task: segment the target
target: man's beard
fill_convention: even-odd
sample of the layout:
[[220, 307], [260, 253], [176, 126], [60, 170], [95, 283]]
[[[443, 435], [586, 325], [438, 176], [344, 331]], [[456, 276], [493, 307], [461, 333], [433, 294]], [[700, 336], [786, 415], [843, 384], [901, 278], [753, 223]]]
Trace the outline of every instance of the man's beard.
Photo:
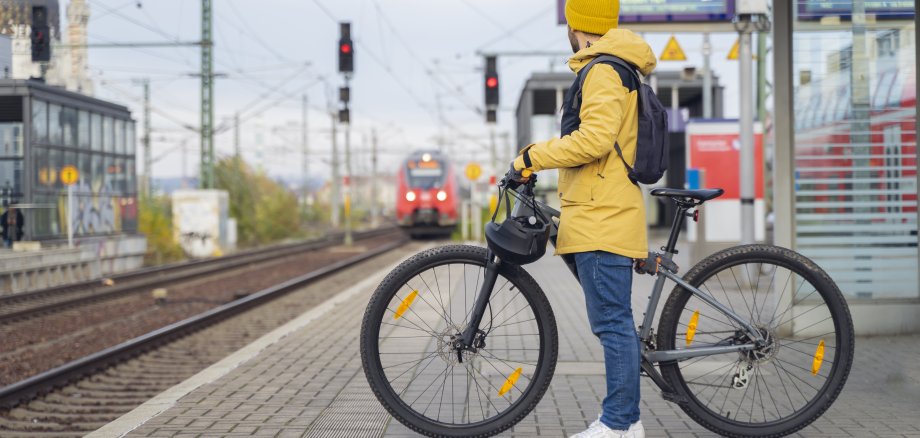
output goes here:
[[580, 49], [578, 41], [574, 33], [575, 32], [569, 31], [568, 34], [569, 42], [570, 42], [573, 53], [577, 53]]

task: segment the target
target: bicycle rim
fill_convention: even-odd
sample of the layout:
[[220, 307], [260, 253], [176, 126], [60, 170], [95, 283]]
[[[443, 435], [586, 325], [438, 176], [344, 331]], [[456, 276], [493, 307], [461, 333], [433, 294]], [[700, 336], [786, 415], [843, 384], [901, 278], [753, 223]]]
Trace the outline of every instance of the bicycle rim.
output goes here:
[[[848, 370], [851, 357], [851, 330], [845, 310], [841, 311], [838, 292], [829, 279], [797, 260], [785, 260], [781, 257], [742, 257], [708, 266], [690, 283], [730, 307], [732, 311], [753, 324], [767, 340], [767, 345], [753, 351], [702, 357], [664, 365], [672, 370], [685, 395], [710, 416], [736, 428], [769, 430], [798, 429], [814, 420], [830, 403], [839, 391]], [[687, 348], [752, 343], [741, 326], [696, 296], [685, 292], [676, 320], [668, 334], [675, 344], [661, 348]]]
[[481, 324], [483, 346], [472, 352], [457, 352], [451, 345], [465, 326], [483, 278], [485, 257], [478, 260], [462, 258], [440, 260], [423, 266], [388, 285], [391, 289], [379, 298], [387, 304], [374, 318], [376, 341], [369, 355], [381, 372], [385, 385], [384, 392], [389, 393], [402, 410], [444, 431], [505, 429], [525, 415], [545, 389], [548, 357], [551, 353], [546, 350], [546, 324], [532, 296], [521, 291], [521, 279], [500, 274]]

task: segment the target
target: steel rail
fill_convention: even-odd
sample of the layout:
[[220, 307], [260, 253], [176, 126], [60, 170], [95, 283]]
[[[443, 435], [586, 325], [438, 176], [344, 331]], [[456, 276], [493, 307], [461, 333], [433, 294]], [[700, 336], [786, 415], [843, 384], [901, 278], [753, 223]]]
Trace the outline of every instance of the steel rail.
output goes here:
[[[315, 240], [265, 247], [233, 254], [223, 257], [176, 263], [155, 267], [141, 269], [109, 277], [115, 281], [115, 286], [102, 286], [99, 280], [95, 280], [59, 286], [33, 291], [0, 296], [0, 309], [16, 304], [58, 299], [49, 303], [8, 311], [0, 310], [0, 324], [41, 314], [49, 313], [91, 302], [98, 301], [147, 290], [154, 287], [214, 274], [250, 264], [266, 262], [300, 252], [318, 249], [340, 243], [344, 233], [336, 233]], [[396, 231], [397, 227], [385, 227], [358, 233], [356, 237], [364, 239]], [[66, 295], [78, 295], [69, 300]]]
[[300, 288], [316, 280], [404, 245], [409, 240], [404, 236], [396, 241], [318, 269], [259, 291], [248, 296], [220, 306], [184, 320], [179, 321], [143, 335], [44, 372], [0, 389], [0, 409], [9, 409], [76, 380], [151, 350], [168, 342], [199, 330]]

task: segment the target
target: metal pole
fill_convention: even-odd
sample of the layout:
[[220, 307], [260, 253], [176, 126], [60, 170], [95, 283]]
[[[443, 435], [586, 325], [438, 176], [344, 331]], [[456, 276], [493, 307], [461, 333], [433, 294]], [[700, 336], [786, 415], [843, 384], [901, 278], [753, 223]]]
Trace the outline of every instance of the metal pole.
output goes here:
[[73, 249], [73, 219], [74, 215], [73, 210], [73, 188], [74, 184], [70, 184], [68, 187], [68, 192], [67, 201], [68, 205], [67, 210], [67, 229], [68, 247]]
[[345, 181], [345, 206], [344, 210], [345, 216], [345, 231], [344, 244], [349, 246], [353, 244], [351, 212], [351, 200], [352, 194], [351, 190], [352, 180], [352, 171], [350, 151], [350, 122], [345, 124], [345, 168], [346, 172]]
[[214, 187], [213, 172], [214, 168], [213, 125], [213, 78], [212, 13], [212, 0], [202, 0], [201, 54], [201, 151], [200, 188], [210, 189]]
[[309, 155], [308, 132], [308, 97], [305, 93], [302, 97], [302, 124], [301, 128], [302, 158], [302, 202], [306, 204], [309, 192]]
[[144, 194], [149, 198], [152, 194], [152, 161], [151, 138], [151, 117], [150, 94], [150, 82], [148, 78], [144, 78], [142, 83], [144, 95], [144, 131], [142, 141], [144, 152]]
[[378, 195], [377, 172], [378, 157], [377, 153], [378, 147], [378, 141], [376, 129], [372, 130], [372, 151], [371, 162], [372, 166], [371, 171], [371, 215], [372, 227], [377, 228], [379, 225], [379, 210]]
[[337, 115], [332, 111], [332, 157], [331, 210], [331, 223], [334, 228], [338, 228], [340, 223], [340, 203], [341, 199], [340, 190], [341, 179], [339, 173], [338, 149], [337, 144]]
[[671, 89], [671, 107], [672, 111], [670, 123], [670, 126], [674, 127], [678, 127], [679, 115], [679, 86], [675, 83]]
[[239, 112], [236, 112], [234, 116], [234, 153], [236, 158], [238, 159], [241, 157], [240, 138], [240, 121]]
[[752, 36], [750, 30], [744, 30], [739, 33], [740, 93], [740, 166], [739, 170], [741, 206], [741, 244], [753, 244], [755, 240], [755, 214], [754, 210], [755, 188], [755, 165], [753, 119], [754, 104], [753, 99], [754, 87], [752, 74], [753, 67]]
[[491, 174], [497, 177], [499, 170], [497, 160], [497, 150], [495, 134], [495, 126], [494, 122], [489, 124], [490, 130], [490, 160]]
[[712, 88], [711, 55], [710, 33], [704, 31], [703, 36], [703, 62], [704, 66], [703, 71], [703, 117], [710, 120], [713, 116]]

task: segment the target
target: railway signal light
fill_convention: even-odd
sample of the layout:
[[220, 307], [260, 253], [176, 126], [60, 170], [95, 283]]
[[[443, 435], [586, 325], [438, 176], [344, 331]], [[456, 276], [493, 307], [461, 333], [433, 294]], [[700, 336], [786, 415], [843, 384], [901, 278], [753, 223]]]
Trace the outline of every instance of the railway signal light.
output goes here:
[[339, 115], [338, 117], [339, 123], [348, 124], [350, 124], [350, 112], [349, 108], [339, 109]]
[[349, 22], [342, 22], [340, 25], [340, 38], [338, 44], [338, 69], [340, 73], [353, 73], [354, 69], [354, 45], [351, 36], [351, 26]]
[[36, 6], [32, 8], [32, 19], [30, 39], [31, 39], [31, 58], [33, 62], [49, 62], [51, 57], [50, 34], [50, 30], [47, 20], [47, 9], [43, 6]]
[[487, 112], [487, 121], [491, 122], [495, 122], [495, 111], [499, 104], [499, 82], [497, 68], [497, 57], [493, 55], [485, 57], [486, 64], [484, 81], [485, 89], [485, 101]]
[[497, 122], [497, 111], [494, 109], [487, 109], [486, 112], [486, 121], [489, 123], [493, 123]]
[[339, 90], [339, 98], [340, 102], [347, 104], [350, 102], [350, 87], [346, 86], [344, 87], [340, 87]]

